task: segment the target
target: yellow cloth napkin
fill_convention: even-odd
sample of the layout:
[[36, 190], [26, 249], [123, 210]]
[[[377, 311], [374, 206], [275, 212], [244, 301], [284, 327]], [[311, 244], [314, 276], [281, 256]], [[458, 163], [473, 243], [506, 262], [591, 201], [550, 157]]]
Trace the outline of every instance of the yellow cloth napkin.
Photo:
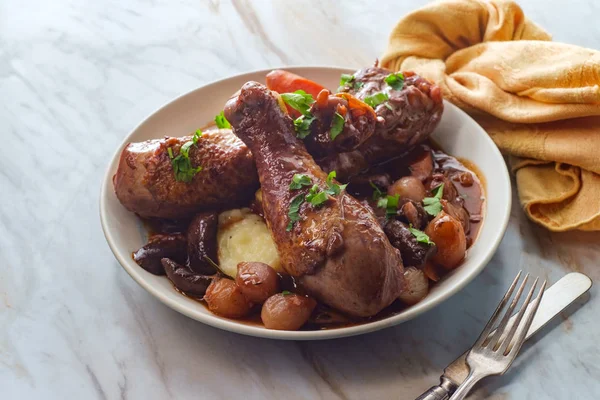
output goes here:
[[439, 84], [446, 98], [469, 113], [484, 127], [503, 153], [510, 155], [510, 165], [515, 172], [520, 200], [529, 217], [551, 230], [562, 231], [573, 229], [600, 230], [600, 120], [600, 52], [571, 45], [552, 42], [549, 34], [526, 18], [518, 5], [510, 1], [449, 0], [432, 3], [406, 16], [398, 22], [391, 34], [388, 47], [379, 64], [392, 70], [412, 70]]

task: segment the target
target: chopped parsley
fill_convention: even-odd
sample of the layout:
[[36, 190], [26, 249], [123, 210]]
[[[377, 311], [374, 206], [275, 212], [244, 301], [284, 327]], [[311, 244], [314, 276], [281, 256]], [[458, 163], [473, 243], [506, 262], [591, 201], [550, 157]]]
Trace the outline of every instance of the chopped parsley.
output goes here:
[[194, 145], [198, 145], [197, 144], [199, 140], [202, 136], [202, 132], [199, 128], [194, 134], [192, 138], [192, 141]]
[[309, 176], [302, 174], [295, 174], [293, 177], [289, 187], [290, 190], [295, 190], [300, 189], [304, 186], [310, 186], [312, 182], [311, 178]]
[[416, 239], [418, 243], [421, 243], [429, 245], [433, 245], [436, 244], [432, 241], [431, 241], [428, 235], [422, 231], [419, 230], [415, 228], [414, 229], [411, 223], [408, 229], [413, 235]]
[[400, 90], [403, 88], [404, 84], [404, 75], [400, 72], [397, 73], [388, 75], [385, 79], [385, 82], [391, 87], [396, 90]]
[[333, 180], [337, 176], [336, 171], [331, 171], [328, 175], [326, 181], [328, 188], [325, 192], [330, 195], [333, 196], [339, 195], [339, 193], [347, 187], [347, 184], [341, 185], [334, 183]]
[[296, 135], [299, 139], [303, 139], [307, 137], [311, 132], [310, 127], [312, 123], [315, 119], [315, 117], [311, 115], [307, 116], [303, 115], [294, 120], [294, 124]]
[[340, 80], [340, 86], [344, 86], [348, 84], [351, 84], [355, 79], [354, 75], [348, 74], [342, 74]]
[[369, 181], [370, 186], [374, 189], [372, 197], [373, 200], [378, 200], [385, 196], [384, 195], [383, 193], [377, 185], [371, 181]]
[[375, 94], [374, 95], [365, 97], [363, 101], [367, 104], [373, 108], [374, 108], [380, 104], [383, 103], [389, 99], [389, 96], [384, 92], [380, 92]]
[[299, 221], [300, 219], [299, 211], [300, 207], [305, 200], [305, 195], [300, 194], [291, 201], [289, 209], [288, 216], [290, 220], [286, 228], [287, 231], [291, 231], [295, 222]]
[[298, 90], [292, 93], [287, 93], [281, 94], [283, 101], [292, 108], [298, 111], [305, 116], [311, 116], [309, 111], [311, 106], [315, 101], [311, 95], [302, 90]]
[[[336, 176], [336, 171], [331, 171], [326, 178], [327, 190], [321, 190], [318, 185], [314, 184], [305, 196], [301, 194], [292, 199], [288, 212], [289, 222], [286, 228], [287, 231], [291, 231], [295, 223], [300, 220], [299, 210], [301, 206], [305, 201], [309, 203], [314, 207], [318, 207], [325, 203], [329, 198], [329, 196], [334, 196], [338, 195], [346, 188], [347, 184], [343, 185], [336, 184], [333, 180]], [[311, 185], [312, 181], [309, 176], [302, 174], [295, 174], [292, 178], [289, 188], [291, 190], [298, 190]]]
[[281, 94], [283, 101], [292, 108], [300, 112], [302, 115], [294, 120], [294, 125], [297, 137], [304, 140], [311, 132], [310, 127], [312, 123], [316, 118], [310, 113], [310, 107], [315, 101], [311, 95], [302, 90], [298, 90], [292, 93], [287, 93]]
[[391, 218], [397, 215], [398, 206], [399, 200], [399, 196], [398, 194], [394, 196], [388, 195], [379, 199], [377, 205], [377, 207], [386, 209], [386, 218]]
[[231, 125], [224, 115], [224, 111], [221, 111], [215, 118], [215, 122], [218, 128], [223, 129], [227, 129], [231, 128]]
[[344, 89], [348, 90], [351, 89], [357, 90], [361, 88], [364, 84], [364, 82], [358, 81], [356, 81], [355, 76], [350, 74], [342, 74], [340, 80], [340, 88], [338, 88], [338, 91], [342, 91]]
[[306, 196], [306, 201], [310, 203], [312, 205], [316, 207], [320, 206], [321, 205], [327, 201], [329, 196], [327, 192], [325, 191], [321, 191], [319, 187], [315, 183], [311, 188]]
[[443, 207], [440, 201], [443, 195], [444, 183], [438, 186], [432, 190], [433, 197], [426, 197], [423, 199], [423, 203], [425, 211], [430, 215], [435, 217], [440, 213]]
[[194, 142], [192, 141], [188, 141], [181, 146], [180, 151], [180, 155], [182, 155], [184, 156], [182, 157], [189, 158], [189, 151], [192, 145], [194, 145]]
[[330, 137], [332, 141], [343, 131], [345, 120], [343, 116], [339, 113], [335, 111], [333, 118], [331, 126], [330, 135]]
[[280, 293], [284, 296], [287, 296], [292, 294], [293, 293], [287, 290], [285, 290]]
[[189, 156], [189, 151], [192, 146], [197, 146], [198, 141], [202, 135], [202, 130], [197, 130], [193, 136], [191, 141], [184, 143], [181, 147], [177, 156], [174, 156], [172, 148], [167, 148], [168, 153], [174, 173], [176, 181], [180, 181], [188, 183], [192, 180], [195, 175], [202, 170], [202, 166], [194, 167], [192, 165]]

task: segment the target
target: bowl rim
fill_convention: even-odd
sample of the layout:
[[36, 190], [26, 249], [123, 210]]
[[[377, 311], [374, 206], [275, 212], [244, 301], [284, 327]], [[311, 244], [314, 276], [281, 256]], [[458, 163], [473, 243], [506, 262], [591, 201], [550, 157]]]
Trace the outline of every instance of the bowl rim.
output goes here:
[[118, 248], [116, 241], [113, 237], [108, 219], [107, 200], [112, 189], [112, 180], [113, 170], [117, 167], [123, 148], [130, 142], [129, 138], [155, 115], [163, 111], [172, 104], [196, 92], [221, 84], [226, 81], [268, 72], [275, 69], [283, 69], [293, 72], [312, 70], [317, 71], [328, 70], [343, 73], [353, 72], [357, 69], [332, 65], [318, 66], [293, 65], [248, 71], [213, 81], [182, 94], [168, 101], [143, 119], [124, 138], [111, 158], [104, 174], [100, 192], [99, 210], [102, 229], [106, 240], [113, 254], [121, 266], [139, 285], [165, 305], [186, 316], [210, 326], [239, 334], [270, 339], [291, 340], [325, 340], [360, 335], [391, 327], [407, 321], [436, 307], [460, 291], [478, 275], [487, 265], [495, 253], [507, 229], [512, 205], [512, 190], [509, 173], [501, 153], [487, 133], [476, 121], [465, 112], [445, 99], [444, 108], [451, 108], [464, 118], [470, 121], [484, 137], [497, 157], [502, 160], [504, 168], [500, 168], [503, 179], [509, 185], [502, 203], [506, 205], [502, 211], [500, 228], [495, 233], [488, 247], [488, 252], [477, 267], [473, 268], [455, 285], [439, 295], [435, 301], [413, 305], [400, 313], [383, 319], [347, 327], [322, 330], [304, 331], [287, 331], [271, 330], [252, 324], [242, 323], [210, 313], [193, 312], [178, 301], [162, 294], [159, 289], [147, 281], [138, 277], [132, 268], [133, 260], [129, 257], [125, 258]]

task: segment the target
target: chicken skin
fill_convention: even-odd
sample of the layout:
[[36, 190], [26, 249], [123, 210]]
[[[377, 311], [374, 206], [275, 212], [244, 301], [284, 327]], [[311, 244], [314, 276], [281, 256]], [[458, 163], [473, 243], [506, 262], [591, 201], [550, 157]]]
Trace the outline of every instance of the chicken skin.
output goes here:
[[203, 167], [193, 177], [190, 182], [178, 181], [175, 176], [169, 151], [175, 156], [179, 153], [181, 146], [193, 138], [189, 136], [178, 138], [170, 137], [137, 143], [129, 143], [122, 152], [117, 171], [113, 178], [115, 192], [120, 202], [130, 211], [147, 218], [168, 218], [173, 219], [189, 217], [201, 210], [223, 209], [242, 204], [250, 198], [258, 187], [258, 179], [251, 152], [229, 129], [206, 131], [195, 145], [190, 148], [189, 155], [192, 167]]
[[[333, 181], [327, 181], [327, 175], [316, 163], [307, 151], [305, 145], [296, 137], [292, 119], [288, 116], [276, 94], [257, 82], [248, 82], [242, 87], [241, 91], [229, 100], [225, 108], [225, 115], [231, 124], [234, 132], [250, 149], [254, 157], [262, 190], [264, 215], [278, 249], [282, 266], [287, 273], [295, 277], [300, 286], [310, 295], [332, 307], [353, 316], [366, 317], [374, 315], [392, 303], [403, 290], [403, 266], [399, 252], [390, 243], [371, 210], [347, 193], [343, 188], [334, 194], [329, 193], [323, 204], [315, 205], [306, 200], [299, 204], [297, 222], [291, 219], [290, 206], [298, 205], [297, 199], [315, 191], [324, 192]], [[309, 178], [311, 184], [294, 190], [289, 187], [295, 174], [300, 174]]]

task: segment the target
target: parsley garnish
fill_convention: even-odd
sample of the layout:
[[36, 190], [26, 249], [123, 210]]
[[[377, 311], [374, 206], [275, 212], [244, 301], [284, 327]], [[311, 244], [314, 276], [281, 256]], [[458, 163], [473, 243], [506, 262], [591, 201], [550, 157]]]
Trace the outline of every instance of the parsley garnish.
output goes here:
[[341, 91], [344, 89], [348, 90], [349, 89], [359, 90], [364, 84], [364, 82], [358, 81], [357, 82], [354, 75], [346, 74], [342, 74], [340, 80], [340, 86], [337, 91]]
[[318, 186], [319, 185], [314, 184], [311, 188], [306, 196], [306, 201], [310, 203], [312, 205], [316, 207], [321, 205], [327, 201], [328, 199], [328, 193], [325, 191], [321, 191]]
[[289, 187], [290, 190], [295, 190], [300, 189], [304, 186], [310, 186], [312, 182], [311, 178], [309, 176], [302, 174], [295, 174], [293, 177]]
[[311, 95], [302, 90], [298, 90], [292, 93], [288, 93], [280, 94], [284, 102], [294, 109], [298, 111], [305, 116], [311, 116], [309, 111], [311, 106], [315, 101]]
[[384, 195], [382, 191], [380, 190], [378, 186], [371, 181], [369, 181], [370, 186], [374, 189], [374, 191], [372, 197], [373, 200], [377, 200], [381, 199]]
[[189, 157], [189, 153], [191, 146], [195, 145], [197, 146], [198, 141], [202, 135], [202, 130], [197, 130], [193, 136], [191, 141], [184, 143], [181, 147], [179, 153], [176, 157], [173, 154], [172, 148], [167, 148], [167, 150], [172, 166], [176, 180], [188, 183], [192, 180], [196, 173], [200, 172], [203, 168], [201, 166], [195, 167], [192, 166], [191, 161]]
[[303, 115], [294, 120], [294, 125], [297, 138], [303, 139], [307, 137], [311, 133], [310, 126], [315, 119], [315, 117], [311, 115], [307, 116]]
[[192, 138], [192, 141], [194, 145], [198, 145], [197, 144], [199, 140], [202, 136], [202, 132], [199, 128], [194, 134]]
[[432, 194], [434, 194], [434, 197], [424, 197], [423, 202], [425, 211], [432, 216], [436, 217], [443, 208], [440, 200], [443, 194], [444, 185], [443, 183], [432, 190]]
[[363, 101], [367, 104], [373, 108], [386, 101], [390, 98], [389, 97], [385, 92], [381, 92], [374, 94], [375, 95], [365, 97]]
[[305, 200], [305, 195], [300, 194], [291, 201], [289, 209], [288, 216], [290, 220], [286, 228], [286, 231], [291, 231], [295, 222], [299, 221], [300, 219], [299, 211], [300, 207]]
[[292, 294], [293, 293], [287, 290], [285, 290], [280, 293], [284, 296], [287, 296]]
[[224, 115], [224, 111], [221, 111], [215, 118], [215, 122], [218, 128], [223, 129], [227, 129], [231, 128], [231, 126], [229, 122], [225, 117]]
[[310, 112], [310, 107], [315, 101], [311, 95], [302, 90], [298, 90], [292, 93], [287, 93], [281, 94], [283, 101], [295, 110], [299, 111], [302, 115], [294, 120], [294, 125], [297, 138], [304, 139], [311, 133], [310, 126], [315, 119], [315, 118]]
[[194, 145], [194, 142], [192, 141], [188, 141], [181, 146], [180, 151], [180, 155], [183, 155], [183, 157], [188, 158], [189, 158], [189, 150], [192, 145]]
[[386, 209], [386, 218], [390, 218], [396, 216], [397, 214], [399, 199], [399, 195], [392, 196], [390, 195], [385, 196], [387, 197], [383, 197], [378, 200], [377, 207]]
[[436, 244], [432, 241], [431, 241], [428, 235], [422, 231], [419, 230], [415, 228], [414, 229], [411, 223], [408, 229], [416, 239], [418, 241], [417, 242], [429, 245], [433, 245]]
[[337, 112], [335, 112], [333, 118], [330, 133], [330, 137], [332, 141], [343, 131], [345, 120], [343, 116]]
[[347, 187], [347, 184], [341, 185], [334, 183], [333, 180], [337, 176], [336, 171], [331, 171], [328, 175], [326, 181], [328, 188], [325, 192], [330, 195], [335, 196], [337, 195], [343, 190]]
[[351, 84], [355, 79], [354, 75], [348, 74], [342, 74], [340, 80], [340, 86], [344, 86], [348, 84]]
[[[328, 188], [325, 190], [320, 190], [319, 186], [314, 184], [306, 195], [298, 195], [291, 201], [288, 214], [290, 220], [286, 228], [287, 231], [291, 231], [295, 222], [300, 220], [299, 210], [301, 205], [304, 201], [308, 202], [314, 207], [319, 207], [329, 199], [329, 196], [335, 196], [339, 194], [346, 188], [347, 184], [343, 185], [336, 184], [333, 180], [336, 176], [336, 171], [331, 171], [328, 175], [326, 181]], [[310, 185], [313, 182], [309, 176], [302, 174], [295, 174], [292, 178], [289, 188], [291, 190], [298, 190]]]
[[403, 88], [404, 82], [404, 75], [400, 72], [397, 73], [388, 75], [385, 79], [385, 82], [391, 87], [396, 90], [400, 90]]

